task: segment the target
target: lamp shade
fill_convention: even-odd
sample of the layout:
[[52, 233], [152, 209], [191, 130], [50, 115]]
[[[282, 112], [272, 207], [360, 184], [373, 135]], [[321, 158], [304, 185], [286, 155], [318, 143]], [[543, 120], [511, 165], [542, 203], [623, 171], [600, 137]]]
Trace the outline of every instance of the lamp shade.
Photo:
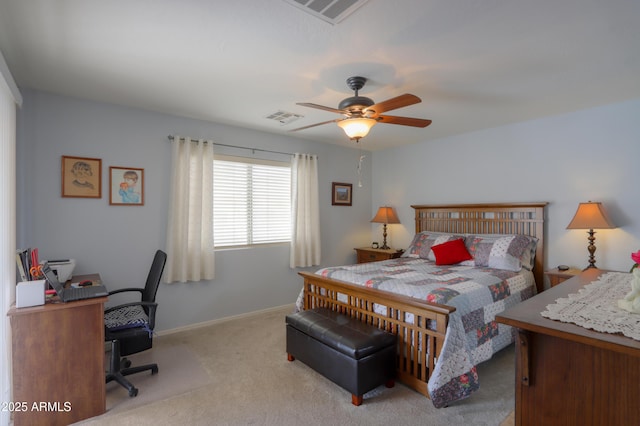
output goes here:
[[369, 132], [369, 131], [377, 122], [376, 120], [369, 118], [361, 118], [358, 117], [354, 118], [348, 118], [337, 122], [338, 126], [342, 128], [350, 139], [359, 139], [365, 137]]
[[394, 209], [391, 207], [384, 206], [379, 208], [375, 216], [370, 222], [376, 223], [391, 224], [398, 224], [400, 223], [399, 219], [396, 214]]
[[567, 229], [611, 229], [616, 227], [608, 217], [601, 203], [599, 202], [592, 202], [591, 201], [584, 203], [580, 203], [576, 212], [573, 218], [567, 227]]

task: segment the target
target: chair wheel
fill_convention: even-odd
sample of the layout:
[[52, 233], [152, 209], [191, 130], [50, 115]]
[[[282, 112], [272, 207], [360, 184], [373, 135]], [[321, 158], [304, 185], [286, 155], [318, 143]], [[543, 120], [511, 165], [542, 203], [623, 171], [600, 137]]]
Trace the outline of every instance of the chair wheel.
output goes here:
[[159, 370], [157, 366], [153, 367], [152, 366], [151, 373], [152, 375], [157, 374]]
[[138, 393], [138, 389], [137, 388], [133, 388], [129, 390], [129, 397], [136, 397]]
[[121, 361], [123, 361], [124, 368], [129, 368], [131, 365], [132, 364], [131, 361], [125, 358]]

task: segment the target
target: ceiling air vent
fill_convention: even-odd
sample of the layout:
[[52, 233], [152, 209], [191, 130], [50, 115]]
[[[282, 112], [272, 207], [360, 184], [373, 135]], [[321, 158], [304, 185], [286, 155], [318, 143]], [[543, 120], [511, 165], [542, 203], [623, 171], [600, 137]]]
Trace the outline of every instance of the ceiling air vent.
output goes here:
[[299, 8], [324, 21], [334, 25], [340, 22], [350, 14], [365, 4], [369, 0], [283, 0], [286, 2]]
[[265, 118], [272, 120], [277, 121], [282, 125], [286, 125], [305, 116], [301, 115], [280, 110], [276, 112], [268, 115]]

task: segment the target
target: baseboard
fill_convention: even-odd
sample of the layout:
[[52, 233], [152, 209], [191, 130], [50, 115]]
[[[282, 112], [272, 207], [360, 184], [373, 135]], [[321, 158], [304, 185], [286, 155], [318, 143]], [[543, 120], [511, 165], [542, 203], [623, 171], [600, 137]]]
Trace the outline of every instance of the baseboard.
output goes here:
[[288, 309], [292, 312], [296, 303], [288, 304], [257, 311], [254, 311], [242, 314], [221, 318], [199, 323], [191, 324], [186, 326], [169, 329], [170, 330], [156, 331], [154, 334], [159, 337], [169, 335], [176, 333], [200, 328], [239, 319], [251, 317], [276, 311]]

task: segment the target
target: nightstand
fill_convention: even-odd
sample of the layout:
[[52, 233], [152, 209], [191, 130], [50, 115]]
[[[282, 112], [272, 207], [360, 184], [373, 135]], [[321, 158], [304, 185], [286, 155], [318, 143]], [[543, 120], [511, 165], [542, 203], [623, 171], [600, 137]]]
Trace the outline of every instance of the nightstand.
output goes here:
[[376, 249], [369, 247], [363, 247], [361, 248], [355, 248], [357, 255], [357, 263], [364, 263], [384, 260], [398, 258], [403, 254], [403, 251], [398, 251], [394, 249]]
[[548, 270], [544, 272], [544, 275], [548, 277], [551, 288], [579, 274], [583, 271], [575, 268], [571, 268], [567, 270], [562, 271], [557, 268], [553, 268], [555, 269]]

